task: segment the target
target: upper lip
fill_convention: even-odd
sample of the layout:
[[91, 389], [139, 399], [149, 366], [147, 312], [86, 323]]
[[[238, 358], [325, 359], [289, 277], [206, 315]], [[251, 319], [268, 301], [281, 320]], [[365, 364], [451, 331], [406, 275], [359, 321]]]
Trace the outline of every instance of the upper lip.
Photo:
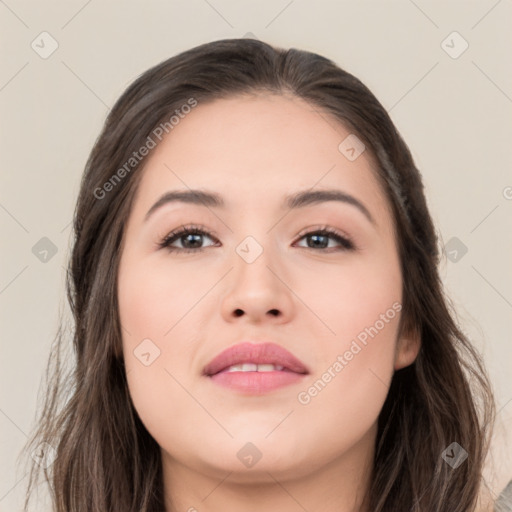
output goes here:
[[287, 350], [279, 345], [270, 342], [260, 343], [254, 343], [247, 341], [230, 347], [220, 353], [204, 367], [203, 374], [209, 376], [213, 375], [233, 365], [245, 363], [280, 365], [289, 370], [298, 373], [305, 374], [310, 373], [305, 364]]

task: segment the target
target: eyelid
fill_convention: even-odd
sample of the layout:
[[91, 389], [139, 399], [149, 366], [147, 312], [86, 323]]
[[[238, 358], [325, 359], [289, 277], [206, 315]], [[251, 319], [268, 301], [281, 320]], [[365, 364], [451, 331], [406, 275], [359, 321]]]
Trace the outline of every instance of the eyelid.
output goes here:
[[355, 246], [355, 244], [352, 238], [349, 234], [342, 230], [337, 228], [331, 227], [325, 224], [315, 225], [306, 227], [299, 232], [296, 237], [299, 239], [309, 234], [323, 231], [328, 233], [334, 235], [344, 238]]

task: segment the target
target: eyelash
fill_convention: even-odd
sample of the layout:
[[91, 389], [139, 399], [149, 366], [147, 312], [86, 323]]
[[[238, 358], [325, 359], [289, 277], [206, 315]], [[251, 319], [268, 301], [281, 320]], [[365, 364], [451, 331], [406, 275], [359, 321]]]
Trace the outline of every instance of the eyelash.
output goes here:
[[[185, 253], [202, 252], [205, 248], [197, 248], [193, 249], [185, 248], [171, 247], [170, 244], [182, 237], [189, 234], [194, 234], [205, 235], [211, 238], [217, 238], [201, 226], [197, 225], [187, 225], [179, 228], [166, 235], [158, 244], [159, 249], [166, 249], [172, 253], [178, 252]], [[328, 235], [339, 243], [343, 247], [337, 248], [323, 248], [317, 249], [309, 247], [301, 247], [306, 249], [310, 249], [317, 252], [333, 252], [332, 249], [336, 251], [353, 251], [357, 248], [350, 238], [327, 226], [323, 226], [319, 228], [299, 235], [299, 240], [313, 234]]]

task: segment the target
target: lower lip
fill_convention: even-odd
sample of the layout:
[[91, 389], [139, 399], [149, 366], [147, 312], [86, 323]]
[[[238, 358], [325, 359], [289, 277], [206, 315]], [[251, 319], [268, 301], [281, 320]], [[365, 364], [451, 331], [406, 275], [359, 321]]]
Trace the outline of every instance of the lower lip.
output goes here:
[[222, 372], [209, 377], [210, 379], [221, 386], [234, 390], [250, 394], [263, 394], [282, 387], [300, 382], [305, 375], [289, 371], [273, 371], [269, 372]]

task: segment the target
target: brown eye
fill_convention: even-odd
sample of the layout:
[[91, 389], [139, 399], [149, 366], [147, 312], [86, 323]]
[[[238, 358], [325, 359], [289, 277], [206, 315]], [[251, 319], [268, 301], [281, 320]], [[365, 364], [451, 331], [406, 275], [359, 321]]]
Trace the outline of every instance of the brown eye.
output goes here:
[[[318, 230], [309, 232], [302, 235], [300, 239], [304, 239], [308, 240], [308, 244], [306, 248], [317, 250], [328, 249], [341, 250], [354, 250], [355, 247], [352, 241], [347, 237], [330, 228], [323, 228]], [[341, 247], [337, 249], [335, 246], [329, 246], [329, 242], [331, 239]], [[328, 253], [333, 251], [324, 251]]]
[[[158, 244], [159, 248], [164, 248], [171, 252], [190, 253], [203, 251], [206, 247], [202, 247], [205, 237], [215, 241], [213, 245], [219, 241], [212, 234], [199, 226], [185, 226], [170, 233], [161, 240]], [[346, 236], [333, 229], [326, 227], [310, 231], [301, 235], [299, 240], [307, 239], [307, 247], [298, 246], [322, 252], [328, 252], [348, 250], [355, 250], [355, 246], [351, 240]], [[181, 247], [173, 245], [177, 242], [181, 243]], [[329, 245], [331, 241], [334, 241], [334, 245]]]
[[[212, 239], [212, 237], [209, 233], [198, 227], [189, 226], [181, 229], [181, 228], [170, 233], [158, 244], [160, 248], [165, 248], [171, 252], [201, 252], [205, 247], [201, 247], [205, 237]], [[171, 246], [177, 241], [181, 243], [182, 247]]]

